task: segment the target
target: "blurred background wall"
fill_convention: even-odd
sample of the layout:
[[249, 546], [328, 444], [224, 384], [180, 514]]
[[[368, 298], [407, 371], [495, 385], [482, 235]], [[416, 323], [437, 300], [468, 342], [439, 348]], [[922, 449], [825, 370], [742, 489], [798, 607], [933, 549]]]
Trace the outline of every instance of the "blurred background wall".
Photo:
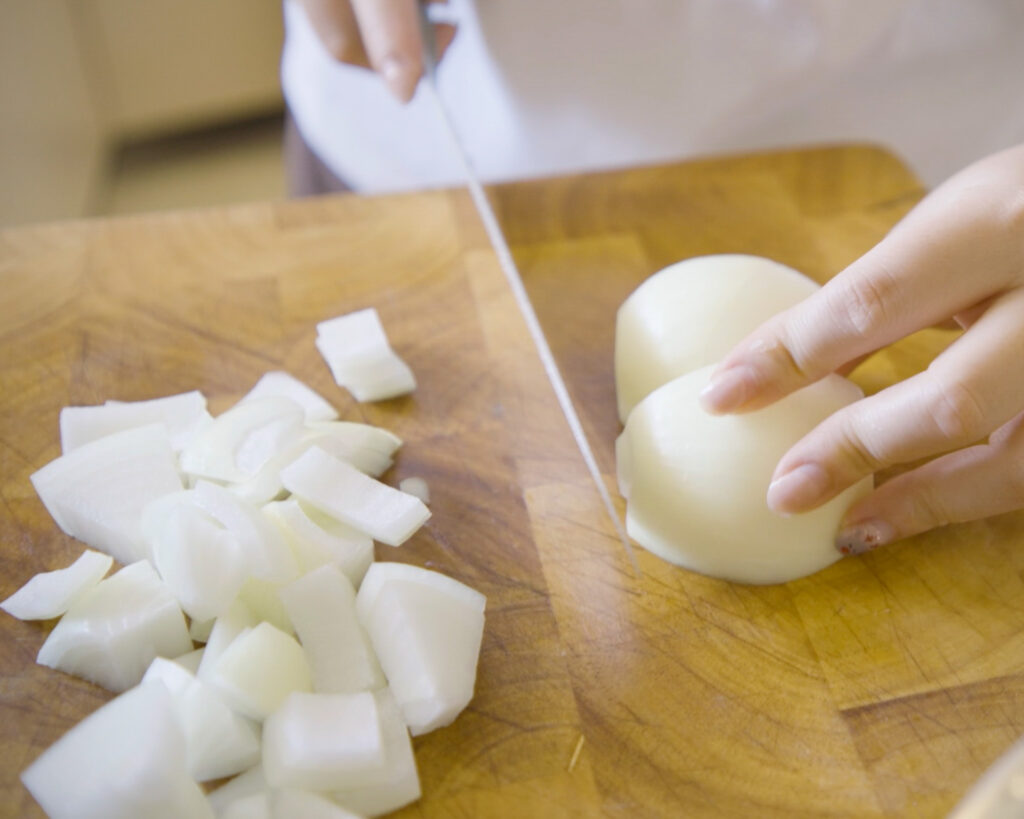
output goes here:
[[280, 0], [180, 0], [158, 3], [147, 0], [1, 0], [0, 5], [0, 226], [83, 216], [219, 204], [283, 196], [285, 190], [280, 152], [282, 103], [278, 75], [282, 29]]

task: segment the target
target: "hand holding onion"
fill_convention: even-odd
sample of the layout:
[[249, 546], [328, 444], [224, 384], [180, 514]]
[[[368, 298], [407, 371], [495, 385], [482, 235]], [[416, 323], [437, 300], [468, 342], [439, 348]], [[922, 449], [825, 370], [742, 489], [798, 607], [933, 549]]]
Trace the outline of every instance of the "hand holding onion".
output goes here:
[[977, 162], [945, 183], [913, 210], [880, 244], [807, 299], [762, 324], [721, 361], [701, 396], [704, 407], [715, 413], [740, 413], [767, 405], [912, 332], [952, 318], [967, 331], [920, 374], [835, 411], [789, 449], [777, 464], [768, 493], [768, 505], [780, 514], [814, 509], [880, 468], [935, 456], [931, 461], [881, 485], [848, 509], [836, 543], [842, 552], [860, 552], [935, 527], [1010, 511], [1024, 506], [1024, 145]]

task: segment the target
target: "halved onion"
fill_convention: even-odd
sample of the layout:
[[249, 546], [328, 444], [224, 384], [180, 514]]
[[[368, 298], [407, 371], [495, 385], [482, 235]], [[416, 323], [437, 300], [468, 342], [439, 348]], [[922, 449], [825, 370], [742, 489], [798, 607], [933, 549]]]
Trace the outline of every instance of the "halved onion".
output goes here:
[[147, 561], [140, 561], [124, 568], [96, 585], [72, 605], [41, 647], [37, 659], [40, 664], [82, 677], [114, 691], [123, 691], [138, 683], [149, 664], [157, 656], [176, 657], [193, 649], [179, 604]]
[[616, 322], [615, 377], [620, 419], [624, 424], [634, 406], [654, 389], [681, 375], [719, 360], [747, 335], [773, 315], [798, 303], [818, 289], [818, 284], [789, 267], [761, 257], [737, 254], [727, 254], [689, 258], [657, 272], [640, 285], [619, 308]]
[[172, 697], [164, 685], [156, 682], [138, 686], [112, 700], [79, 723], [49, 748], [22, 773], [22, 782], [52, 819], [183, 819], [213, 819], [213, 812], [201, 790], [187, 772], [184, 735], [175, 714]]
[[49, 463], [31, 476], [31, 480], [44, 505], [64, 532], [126, 564], [148, 556], [140, 528], [141, 512], [144, 506], [159, 497], [183, 489], [166, 428], [160, 424], [152, 424], [112, 434], [83, 445]]
[[321, 693], [350, 693], [385, 687], [386, 682], [366, 633], [356, 615], [354, 589], [348, 578], [332, 565], [325, 565], [282, 588], [280, 595], [305, 651], [311, 671], [314, 691]]
[[627, 528], [630, 535], [643, 547], [665, 559], [698, 572], [738, 582], [761, 584], [784, 582], [818, 571], [841, 557], [832, 542], [844, 510], [871, 489], [871, 478], [865, 478], [816, 510], [783, 518], [770, 511], [764, 501], [773, 470], [784, 453], [823, 419], [862, 395], [856, 385], [834, 374], [757, 412], [719, 416], [708, 414], [699, 405], [698, 396], [709, 377], [713, 365], [677, 378], [648, 395], [632, 412], [617, 447], [621, 479], [628, 483]]
[[419, 499], [388, 486], [364, 474], [346, 462], [314, 446], [281, 473], [284, 486], [301, 499], [346, 524], [366, 533], [375, 539], [397, 547], [414, 533], [430, 516], [430, 511]]
[[74, 602], [101, 580], [109, 570], [113, 561], [110, 556], [86, 549], [75, 562], [63, 569], [37, 574], [13, 594], [1, 603], [0, 607], [16, 618], [23, 620], [38, 620], [54, 618], [66, 612]]
[[413, 391], [416, 385], [415, 378], [408, 366], [391, 348], [376, 310], [370, 308], [318, 323], [316, 345], [330, 368], [337, 383], [349, 390], [358, 401], [374, 401], [387, 399]]
[[451, 723], [472, 698], [484, 623], [485, 597], [464, 584], [438, 573], [403, 564], [375, 563], [369, 570], [359, 593], [358, 611], [405, 722], [414, 736]]

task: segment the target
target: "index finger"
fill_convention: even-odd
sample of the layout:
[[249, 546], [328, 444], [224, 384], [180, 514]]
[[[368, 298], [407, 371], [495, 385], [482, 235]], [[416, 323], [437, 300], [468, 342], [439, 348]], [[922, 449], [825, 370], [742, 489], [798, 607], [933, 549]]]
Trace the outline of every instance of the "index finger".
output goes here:
[[757, 409], [840, 368], [843, 364], [892, 342], [916, 330], [937, 323], [1012, 285], [1017, 274], [1013, 261], [1002, 256], [1007, 242], [997, 234], [1005, 229], [1006, 217], [999, 209], [1000, 198], [965, 172], [925, 199], [883, 241], [799, 305], [785, 311], [757, 329], [721, 361], [701, 398], [706, 409], [713, 412], [733, 412]]
[[373, 68], [380, 73], [394, 94], [404, 103], [411, 99], [423, 71], [423, 45], [417, 0], [351, 0], [367, 55]]

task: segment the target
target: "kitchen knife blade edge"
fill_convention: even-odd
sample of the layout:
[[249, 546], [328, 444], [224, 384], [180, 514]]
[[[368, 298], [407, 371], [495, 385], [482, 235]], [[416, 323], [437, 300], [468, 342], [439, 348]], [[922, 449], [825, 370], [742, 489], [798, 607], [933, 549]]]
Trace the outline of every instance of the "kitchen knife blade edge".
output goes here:
[[432, 98], [454, 152], [462, 169], [468, 189], [484, 228], [527, 327], [545, 371], [580, 453], [624, 548], [635, 575], [639, 577], [641, 573], [628, 535], [609, 494], [585, 432], [524, 285], [520, 274], [495, 213], [485, 193], [462, 141], [436, 84], [436, 63], [433, 53], [432, 30], [421, 3], [424, 46], [424, 73], [422, 84]]

